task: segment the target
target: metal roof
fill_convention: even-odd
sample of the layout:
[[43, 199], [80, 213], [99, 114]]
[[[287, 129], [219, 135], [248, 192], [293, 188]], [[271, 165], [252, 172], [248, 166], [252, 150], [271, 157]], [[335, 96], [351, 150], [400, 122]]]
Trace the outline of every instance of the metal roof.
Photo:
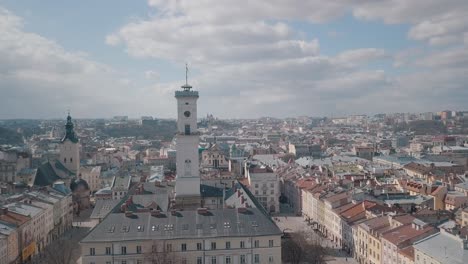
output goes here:
[[83, 243], [104, 242], [138, 240], [152, 240], [194, 238], [233, 237], [245, 237], [275, 235], [281, 235], [281, 231], [271, 219], [255, 208], [250, 208], [244, 213], [240, 212], [236, 209], [225, 209], [209, 210], [204, 214], [193, 211], [179, 211], [175, 214], [169, 213], [162, 213], [161, 216], [152, 216], [151, 213], [133, 213], [132, 216], [127, 216], [123, 213], [110, 214], [81, 241]]

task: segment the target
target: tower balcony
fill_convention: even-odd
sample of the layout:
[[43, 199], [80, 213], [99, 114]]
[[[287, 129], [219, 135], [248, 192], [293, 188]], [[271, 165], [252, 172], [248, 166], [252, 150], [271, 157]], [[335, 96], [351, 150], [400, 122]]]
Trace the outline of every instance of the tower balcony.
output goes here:
[[181, 132], [177, 132], [176, 135], [180, 135], [191, 136], [200, 136], [201, 134], [201, 133], [197, 131], [195, 132], [187, 133]]
[[175, 96], [176, 98], [181, 97], [194, 97], [198, 98], [199, 96], [199, 95], [198, 91], [184, 90], [182, 91], [175, 91]]

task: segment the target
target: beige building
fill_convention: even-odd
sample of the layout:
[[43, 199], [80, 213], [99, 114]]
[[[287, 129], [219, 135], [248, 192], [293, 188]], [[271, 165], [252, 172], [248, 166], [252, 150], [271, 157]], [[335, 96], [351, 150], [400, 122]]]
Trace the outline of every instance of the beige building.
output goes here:
[[281, 194], [280, 192], [279, 179], [278, 175], [274, 172], [269, 167], [256, 165], [258, 166], [246, 169], [246, 177], [248, 182], [248, 186], [249, 190], [253, 193], [255, 197], [263, 206], [268, 212], [273, 213], [279, 213], [279, 198]]
[[19, 258], [18, 237], [17, 229], [5, 224], [0, 222], [0, 264], [8, 264], [13, 262]]
[[281, 232], [272, 220], [257, 209], [253, 208], [245, 208], [210, 210], [201, 208], [197, 210], [183, 211], [174, 211], [167, 213], [156, 211], [145, 213], [111, 214], [107, 217], [81, 241], [82, 257], [82, 264], [139, 264], [150, 263], [153, 258], [164, 259], [164, 263], [203, 264], [240, 263], [244, 264], [257, 263], [281, 263]]
[[202, 152], [201, 162], [200, 166], [203, 168], [225, 169], [227, 170], [229, 167], [229, 163], [225, 156], [224, 155], [219, 149], [218, 145], [214, 144], [207, 149]]
[[100, 176], [101, 171], [101, 167], [99, 166], [94, 166], [90, 167], [86, 166], [80, 168], [80, 174], [82, 179], [86, 181], [89, 187], [90, 193], [94, 193], [100, 189], [101, 189]]
[[436, 232], [434, 228], [419, 220], [415, 219], [413, 223], [400, 226], [391, 230], [383, 235], [381, 240], [382, 244], [382, 263], [389, 264], [396, 264], [408, 262], [408, 257], [403, 254], [400, 254], [400, 250], [412, 245], [415, 241], [419, 240]]

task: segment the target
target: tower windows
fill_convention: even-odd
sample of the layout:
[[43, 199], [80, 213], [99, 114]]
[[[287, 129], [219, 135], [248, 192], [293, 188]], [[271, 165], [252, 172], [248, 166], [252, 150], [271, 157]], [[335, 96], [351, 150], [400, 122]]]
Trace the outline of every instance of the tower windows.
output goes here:
[[186, 124], [185, 127], [185, 135], [190, 135], [191, 133], [190, 125]]

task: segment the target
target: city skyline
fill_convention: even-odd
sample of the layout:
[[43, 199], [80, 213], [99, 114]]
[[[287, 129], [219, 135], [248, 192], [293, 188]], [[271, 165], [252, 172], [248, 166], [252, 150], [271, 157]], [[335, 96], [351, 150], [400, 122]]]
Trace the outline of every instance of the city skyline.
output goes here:
[[185, 62], [190, 68], [189, 83], [201, 92], [200, 117], [210, 113], [221, 118], [238, 118], [316, 116], [329, 116], [405, 112], [435, 112], [449, 109], [455, 111], [466, 110], [468, 63], [468, 30], [466, 21], [468, 6], [467, 1], [379, 1], [343, 1], [325, 4], [318, 1], [299, 1], [287, 4], [258, 1], [254, 4], [205, 1], [196, 5], [189, 1], [114, 1], [67, 3], [49, 1], [38, 3], [5, 0], [0, 3], [0, 90], [0, 119], [31, 118], [61, 118], [69, 108], [75, 118], [110, 117], [120, 115], [135, 117], [150, 115], [165, 118], [175, 118], [173, 94], [185, 81]]

